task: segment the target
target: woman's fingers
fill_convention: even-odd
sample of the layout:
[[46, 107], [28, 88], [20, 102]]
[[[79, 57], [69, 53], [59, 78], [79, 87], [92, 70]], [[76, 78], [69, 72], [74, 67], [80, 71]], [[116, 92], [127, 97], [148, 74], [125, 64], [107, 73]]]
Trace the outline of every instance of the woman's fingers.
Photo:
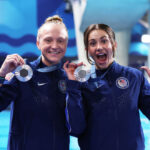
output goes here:
[[73, 63], [69, 63], [69, 61], [68, 61], [64, 63], [63, 67], [66, 72], [69, 79], [72, 80], [76, 80], [75, 76], [74, 75], [75, 69], [80, 66], [84, 65], [83, 64], [82, 62], [77, 64]]
[[146, 66], [142, 66], [141, 69], [144, 69], [147, 73], [150, 78], [150, 69]]

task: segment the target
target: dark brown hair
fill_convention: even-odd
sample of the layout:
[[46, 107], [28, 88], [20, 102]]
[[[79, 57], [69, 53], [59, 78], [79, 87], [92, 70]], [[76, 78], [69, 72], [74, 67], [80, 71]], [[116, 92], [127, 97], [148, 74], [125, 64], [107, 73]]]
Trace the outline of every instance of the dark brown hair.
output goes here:
[[113, 58], [115, 54], [115, 34], [112, 29], [112, 27], [111, 29], [108, 25], [104, 24], [90, 24], [92, 25], [88, 26], [84, 33], [84, 43], [86, 51], [86, 55], [88, 62], [92, 64], [93, 63], [91, 59], [89, 58], [88, 49], [88, 42], [89, 34], [94, 30], [101, 30], [105, 31], [108, 35], [112, 45], [113, 49]]

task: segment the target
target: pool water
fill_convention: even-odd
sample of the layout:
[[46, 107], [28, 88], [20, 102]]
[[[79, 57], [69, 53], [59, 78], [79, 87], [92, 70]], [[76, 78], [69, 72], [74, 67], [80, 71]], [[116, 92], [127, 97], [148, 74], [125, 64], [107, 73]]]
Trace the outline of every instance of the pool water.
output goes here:
[[[0, 112], [0, 150], [6, 150], [7, 148], [8, 135], [9, 125], [10, 112], [8, 111], [2, 111], [4, 112]], [[141, 120], [144, 132], [145, 138], [145, 146], [146, 146], [145, 150], [150, 150], [150, 121], [141, 113], [140, 112], [141, 118]], [[70, 150], [79, 150], [78, 144], [77, 143], [77, 139], [75, 137], [71, 137], [70, 140]]]

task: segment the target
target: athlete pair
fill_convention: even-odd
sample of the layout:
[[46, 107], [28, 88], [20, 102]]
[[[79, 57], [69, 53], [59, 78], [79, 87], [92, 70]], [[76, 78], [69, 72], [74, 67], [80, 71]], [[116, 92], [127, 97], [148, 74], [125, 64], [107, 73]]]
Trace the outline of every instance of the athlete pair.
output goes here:
[[[144, 139], [139, 114], [140, 109], [150, 120], [150, 86], [149, 84], [140, 71], [129, 67], [125, 67], [120, 65], [114, 61], [116, 47], [115, 34], [109, 26], [102, 24], [94, 24], [89, 26], [84, 33], [84, 41], [87, 58], [89, 62], [95, 65], [94, 77], [91, 76], [88, 81], [82, 82], [77, 81], [75, 74], [75, 71], [78, 67], [84, 65], [81, 63], [77, 64], [66, 62], [63, 70], [60, 63], [65, 53], [68, 41], [68, 32], [61, 18], [57, 16], [53, 16], [46, 19], [45, 23], [39, 28], [37, 38], [37, 46], [41, 52], [41, 57], [29, 64], [33, 72], [32, 78], [26, 82], [21, 82], [15, 77], [8, 81], [4, 80], [7, 73], [11, 72], [21, 65], [25, 64], [24, 58], [16, 54], [7, 56], [0, 69], [0, 80], [1, 84], [0, 91], [0, 111], [4, 110], [11, 102], [11, 121], [9, 135], [8, 150], [30, 150], [34, 149], [39, 150], [69, 150], [69, 133], [78, 137], [79, 145], [82, 150], [107, 150], [111, 149], [120, 150], [144, 150]], [[150, 71], [147, 67], [143, 67], [150, 76]]]

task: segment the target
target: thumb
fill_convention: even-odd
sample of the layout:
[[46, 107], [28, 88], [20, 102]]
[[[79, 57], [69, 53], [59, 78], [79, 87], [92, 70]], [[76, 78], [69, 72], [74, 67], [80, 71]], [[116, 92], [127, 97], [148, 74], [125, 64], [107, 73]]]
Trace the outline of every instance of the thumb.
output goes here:
[[63, 66], [64, 70], [66, 70], [69, 63], [69, 61], [66, 61]]

